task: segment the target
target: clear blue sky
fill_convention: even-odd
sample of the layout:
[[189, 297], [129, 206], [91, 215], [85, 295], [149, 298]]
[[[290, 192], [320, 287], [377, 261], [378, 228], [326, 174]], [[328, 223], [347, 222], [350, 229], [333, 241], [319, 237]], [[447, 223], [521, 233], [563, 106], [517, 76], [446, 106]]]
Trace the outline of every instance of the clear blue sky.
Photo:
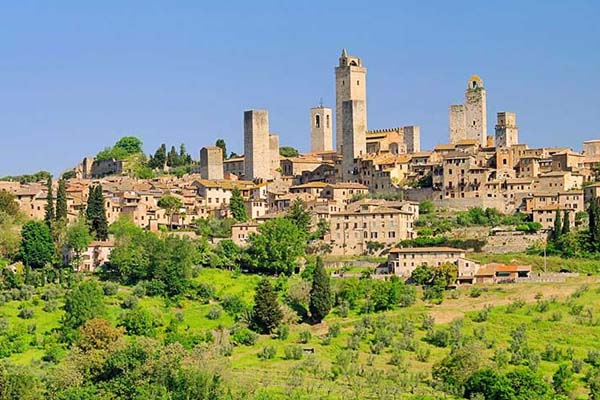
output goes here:
[[449, 104], [461, 102], [468, 77], [475, 72], [483, 78], [488, 96], [488, 132], [493, 132], [496, 111], [517, 111], [521, 141], [534, 146], [564, 145], [580, 150], [583, 139], [600, 138], [600, 1], [309, 1], [46, 1], [3, 1], [0, 14], [0, 176], [46, 169], [56, 173], [73, 165], [127, 134], [142, 138], [146, 152], [154, 152], [160, 143], [177, 144], [183, 142], [196, 159], [200, 148], [224, 137], [231, 150], [242, 152], [243, 110], [253, 108], [269, 108], [272, 131], [280, 134], [280, 142], [306, 151], [309, 147], [308, 110], [322, 99], [326, 105], [334, 105], [334, 68], [342, 48], [362, 58], [367, 67], [369, 129], [420, 124], [423, 149], [447, 140], [447, 112]]

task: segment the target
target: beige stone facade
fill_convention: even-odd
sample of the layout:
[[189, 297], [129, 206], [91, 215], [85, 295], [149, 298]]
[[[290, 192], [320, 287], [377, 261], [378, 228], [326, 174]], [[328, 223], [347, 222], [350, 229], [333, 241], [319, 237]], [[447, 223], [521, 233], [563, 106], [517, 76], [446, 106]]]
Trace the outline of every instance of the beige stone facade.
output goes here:
[[461, 140], [466, 139], [472, 139], [477, 141], [480, 145], [485, 147], [487, 144], [487, 112], [486, 91], [483, 85], [483, 82], [479, 76], [473, 75], [468, 81], [465, 93], [465, 103], [462, 105], [450, 105], [449, 119], [450, 143], [456, 143]]
[[519, 143], [518, 134], [518, 128], [516, 124], [516, 113], [512, 112], [499, 112], [497, 115], [497, 123], [495, 127], [495, 143], [497, 147], [510, 147], [515, 145]]
[[311, 108], [310, 113], [310, 147], [312, 153], [325, 152], [333, 150], [333, 124], [332, 109], [322, 106]]
[[248, 180], [258, 179], [267, 180], [272, 179], [271, 148], [269, 125], [269, 118], [267, 110], [250, 110], [244, 112], [244, 156], [245, 160], [244, 177]]
[[480, 267], [479, 263], [475, 261], [467, 259], [465, 250], [446, 247], [423, 247], [419, 248], [397, 248], [391, 249], [388, 255], [388, 266], [389, 272], [407, 279], [411, 276], [412, 272], [419, 266], [426, 265], [432, 267], [438, 267], [446, 263], [456, 264], [458, 268], [458, 280], [473, 280]]
[[200, 174], [203, 179], [216, 180], [220, 180], [224, 179], [223, 156], [222, 150], [220, 147], [212, 146], [210, 147], [203, 147], [200, 152]]

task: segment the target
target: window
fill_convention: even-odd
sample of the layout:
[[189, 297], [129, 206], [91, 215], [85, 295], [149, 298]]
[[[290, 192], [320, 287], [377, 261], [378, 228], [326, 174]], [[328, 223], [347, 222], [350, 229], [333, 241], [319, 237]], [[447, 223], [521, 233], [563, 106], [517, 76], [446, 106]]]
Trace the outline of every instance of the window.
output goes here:
[[315, 124], [316, 128], [320, 128], [320, 117], [321, 116], [317, 115], [315, 117]]
[[360, 84], [360, 82], [358, 79], [356, 82], [357, 86], [361, 85]]
[[329, 128], [330, 126], [330, 116], [328, 115], [326, 115], [326, 127]]

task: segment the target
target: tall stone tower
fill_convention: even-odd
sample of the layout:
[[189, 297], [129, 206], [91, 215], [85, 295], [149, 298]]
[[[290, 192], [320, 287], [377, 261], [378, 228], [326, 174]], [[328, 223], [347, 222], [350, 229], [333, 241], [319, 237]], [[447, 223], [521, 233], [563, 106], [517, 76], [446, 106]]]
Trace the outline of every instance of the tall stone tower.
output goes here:
[[450, 143], [454, 144], [466, 138], [466, 122], [465, 107], [462, 103], [457, 105], [450, 105], [449, 114], [449, 133]]
[[269, 136], [269, 159], [270, 165], [269, 164], [270, 171], [269, 171], [271, 179], [280, 175], [280, 145], [279, 136], [275, 134], [271, 133]]
[[343, 127], [345, 118], [343, 103], [349, 101], [357, 101], [362, 102], [359, 110], [346, 111], [353, 114], [352, 119], [357, 121], [357, 125], [364, 126], [364, 132], [354, 132], [360, 135], [366, 135], [367, 123], [366, 92], [366, 75], [367, 69], [363, 66], [360, 58], [348, 55], [345, 49], [343, 49], [339, 61], [339, 65], [335, 68], [336, 86], [336, 145], [338, 153], [344, 153], [343, 148], [346, 136], [343, 132]]
[[486, 146], [487, 126], [486, 92], [481, 79], [478, 75], [473, 75], [469, 80], [465, 95], [466, 99], [465, 108], [466, 132], [466, 138], [478, 140], [482, 146]]
[[333, 150], [333, 132], [332, 109], [321, 106], [310, 109], [310, 128], [311, 152], [324, 152]]
[[354, 169], [355, 163], [355, 159], [366, 154], [366, 122], [364, 118], [366, 111], [366, 105], [364, 101], [360, 100], [350, 100], [342, 102], [342, 113], [343, 117], [342, 126], [343, 137], [342, 156], [342, 180], [347, 181], [355, 181]]
[[497, 147], [509, 147], [515, 145], [519, 143], [518, 136], [518, 128], [516, 124], [516, 113], [512, 112], [498, 112], [497, 115], [497, 123], [495, 127], [495, 132], [496, 138], [495, 142]]
[[270, 161], [271, 157], [269, 123], [268, 110], [250, 110], [244, 112], [244, 146], [245, 168], [245, 179], [249, 180], [256, 179], [269, 180], [272, 176], [270, 172], [272, 165]]
[[221, 180], [224, 178], [223, 157], [222, 149], [219, 147], [211, 146], [209, 147], [203, 147], [200, 152], [200, 173], [202, 179], [217, 180]]

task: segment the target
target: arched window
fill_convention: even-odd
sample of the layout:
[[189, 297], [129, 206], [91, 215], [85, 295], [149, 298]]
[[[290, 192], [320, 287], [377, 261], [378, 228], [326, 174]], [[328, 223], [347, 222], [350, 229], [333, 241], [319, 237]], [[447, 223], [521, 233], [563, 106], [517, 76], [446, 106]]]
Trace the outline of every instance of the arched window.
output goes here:
[[477, 81], [473, 81], [472, 84], [472, 85], [474, 89], [477, 88]]
[[320, 117], [321, 116], [317, 115], [315, 117], [315, 124], [316, 128], [320, 128]]
[[330, 126], [330, 116], [328, 115], [326, 115], [326, 127], [329, 128]]

